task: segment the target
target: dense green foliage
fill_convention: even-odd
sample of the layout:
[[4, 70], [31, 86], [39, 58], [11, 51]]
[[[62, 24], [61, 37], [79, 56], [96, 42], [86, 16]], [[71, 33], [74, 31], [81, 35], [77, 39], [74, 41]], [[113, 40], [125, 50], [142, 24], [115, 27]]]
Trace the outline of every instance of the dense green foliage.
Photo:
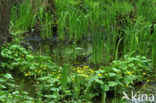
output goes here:
[[55, 0], [57, 21], [55, 25], [53, 20], [53, 16], [50, 11], [45, 10], [46, 4], [42, 5], [41, 1], [36, 4], [35, 10], [31, 11], [31, 2], [27, 2], [23, 4], [21, 4], [17, 7], [13, 7], [12, 12], [11, 26], [11, 30], [12, 34], [20, 34], [26, 31], [28, 26], [33, 27], [38, 19], [39, 19], [41, 26], [41, 34], [44, 39], [52, 37], [52, 27], [57, 24], [58, 28], [58, 35], [60, 40], [65, 40], [66, 37], [70, 41], [74, 39], [75, 43], [76, 42], [85, 38], [89, 38], [91, 34], [92, 46], [92, 63], [102, 63], [109, 64], [111, 60], [116, 59], [120, 56], [122, 56], [130, 52], [135, 52], [134, 55], [143, 55], [149, 58], [150, 57], [154, 62], [156, 57], [155, 56], [155, 50], [156, 44], [154, 39], [155, 33], [150, 34], [152, 24], [155, 23], [156, 16], [154, 12], [156, 11], [155, 4], [155, 0], [150, 0], [149, 2], [142, 0], [134, 1], [128, 2], [130, 1], [118, 1], [120, 0], [110, 1], [105, 0], [103, 1], [93, 1], [85, 0], [81, 1], [67, 0], [62, 1], [58, 0]]
[[[56, 9], [56, 18], [48, 7], [49, 7], [48, 0], [39, 0], [32, 2], [32, 0], [24, 0], [23, 2], [13, 5], [11, 14], [10, 28], [10, 32], [13, 38], [12, 42], [3, 45], [1, 54], [2, 56], [2, 69], [0, 70], [3, 74], [0, 75], [0, 102], [7, 103], [107, 103], [127, 103], [127, 101], [121, 100], [123, 91], [129, 92], [131, 90], [135, 90], [134, 84], [144, 82], [148, 84], [151, 78], [156, 77], [154, 76], [156, 65], [156, 42], [155, 38], [156, 34], [155, 28], [156, 8], [156, 2], [153, 0], [81, 0], [54, 0]], [[32, 98], [26, 90], [21, 90], [22, 85], [16, 84], [16, 80], [14, 80], [17, 74], [20, 74], [24, 80], [32, 80], [35, 93], [34, 91]], [[41, 38], [41, 42], [38, 43], [39, 47], [36, 51], [32, 50], [36, 47], [31, 46], [32, 42], [24, 41], [24, 37], [37, 36]], [[58, 49], [48, 47], [46, 41], [56, 39], [60, 43]], [[69, 62], [59, 64], [56, 60], [60, 60], [66, 58]], [[25, 47], [21, 44], [30, 44], [30, 45]], [[78, 63], [77, 65], [73, 64], [80, 61], [84, 64]], [[109, 92], [111, 92], [112, 98], [109, 98]], [[41, 48], [43, 44], [47, 48]], [[71, 47], [65, 47], [66, 44]], [[54, 46], [56, 43], [52, 41]], [[46, 50], [50, 50], [47, 54]]]
[[23, 91], [21, 91], [19, 86], [15, 84], [15, 82], [11, 74], [1, 74], [0, 77], [0, 101], [4, 103], [22, 103], [20, 102], [25, 103], [29, 103], [34, 100], [32, 99], [34, 98], [29, 97], [27, 92]]
[[[114, 60], [110, 66], [102, 66], [98, 69], [90, 68], [89, 66], [77, 67], [72, 67], [68, 65], [64, 65], [63, 67], [59, 66], [54, 63], [52, 63], [49, 57], [43, 56], [32, 56], [28, 51], [21, 47], [17, 45], [12, 45], [7, 48], [3, 49], [2, 53], [3, 61], [2, 66], [9, 71], [16, 71], [18, 68], [18, 72], [22, 73], [24, 74], [26, 78], [33, 79], [36, 81], [36, 95], [38, 99], [36, 100], [31, 99], [32, 101], [39, 102], [48, 102], [53, 101], [54, 103], [63, 102], [71, 103], [76, 102], [88, 102], [86, 103], [92, 102], [92, 98], [102, 95], [102, 96], [106, 96], [106, 92], [110, 90], [115, 90], [115, 88], [120, 88], [120, 91], [117, 92], [121, 94], [123, 90], [129, 90], [126, 88], [130, 88], [137, 82], [144, 81], [148, 82], [150, 80], [146, 80], [147, 76], [149, 79], [152, 69], [153, 71], [152, 67], [151, 60], [147, 59], [144, 57], [139, 56], [135, 57], [131, 57], [130, 55], [126, 55], [123, 59], [124, 60]], [[4, 97], [0, 100], [4, 100], [12, 97]], [[9, 87], [6, 87], [2, 85], [2, 91], [4, 87], [5, 88], [9, 89]], [[18, 99], [27, 98], [25, 96]], [[10, 76], [9, 77], [13, 78], [10, 74], [6, 74]], [[3, 80], [4, 84], [8, 81]], [[17, 96], [16, 93], [15, 96]], [[104, 91], [102, 92], [99, 91]]]

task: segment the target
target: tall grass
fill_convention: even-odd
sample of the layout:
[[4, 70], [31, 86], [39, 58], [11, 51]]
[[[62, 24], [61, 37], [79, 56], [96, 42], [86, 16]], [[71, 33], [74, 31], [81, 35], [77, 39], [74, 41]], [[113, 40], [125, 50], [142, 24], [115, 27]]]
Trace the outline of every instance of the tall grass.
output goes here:
[[[134, 52], [134, 55], [144, 55], [150, 58], [155, 61], [155, 55], [154, 57], [155, 48], [151, 42], [150, 27], [155, 17], [154, 13], [156, 9], [151, 9], [150, 6], [154, 7], [152, 3], [155, 1], [151, 0], [147, 3], [147, 0], [140, 0], [136, 2], [136, 11], [135, 9], [135, 5], [129, 1], [118, 1], [120, 0], [110, 1], [106, 0], [97, 2], [97, 1], [84, 0], [81, 9], [79, 6], [79, 2], [72, 0], [66, 0], [62, 1], [58, 0], [55, 0], [56, 8], [57, 23], [58, 29], [58, 35], [59, 39], [64, 41], [67, 38], [75, 43], [78, 41], [82, 41], [84, 37], [88, 38], [88, 34], [91, 34], [92, 46], [92, 62], [96, 64], [101, 63], [107, 65], [114, 59], [119, 59], [124, 55], [128, 53]], [[48, 36], [52, 35], [49, 25], [49, 20], [47, 19], [49, 14], [41, 13], [40, 18], [44, 19], [41, 21], [42, 29], [42, 36]], [[85, 12], [86, 6], [88, 10]], [[52, 26], [51, 24], [50, 22], [50, 26]]]
[[[137, 15], [136, 13], [137, 18], [130, 17], [131, 13], [132, 12], [133, 12], [134, 5], [127, 1], [121, 1], [117, 0], [113, 1], [106, 1], [108, 0], [98, 2], [94, 1], [84, 0], [83, 7], [88, 6], [88, 11], [84, 13], [82, 9], [82, 8], [77, 7], [77, 2], [72, 0], [71, 1], [67, 0], [63, 1], [65, 3], [59, 2], [61, 1], [56, 0], [58, 21], [58, 34], [60, 39], [64, 40], [66, 39], [64, 38], [69, 36], [69, 41], [72, 41], [74, 38], [74, 41], [82, 40], [82, 37], [87, 35], [91, 32], [92, 40], [92, 62], [95, 63], [100, 63], [109, 64], [111, 60], [116, 59], [117, 59], [123, 55], [127, 54], [126, 53], [135, 51], [135, 55], [139, 54], [142, 55], [148, 56], [149, 52], [150, 51], [146, 49], [149, 48], [148, 44], [150, 36], [149, 33], [150, 29], [149, 28], [150, 21], [153, 20], [152, 15], [154, 14], [154, 10], [152, 9], [148, 9], [151, 4], [153, 1], [148, 2], [143, 0], [139, 0], [137, 3]], [[137, 22], [136, 23], [132, 21], [132, 19]], [[141, 6], [141, 5], [145, 5], [146, 6]]]
[[40, 8], [39, 14], [39, 18], [41, 25], [41, 35], [43, 39], [48, 38], [52, 38], [52, 34], [53, 20], [53, 15], [49, 12], [51, 11], [45, 12], [44, 8]]
[[45, 38], [44, 26], [43, 17], [43, 8], [41, 8], [39, 13], [40, 15], [41, 28], [41, 32], [42, 38]]
[[[150, 41], [151, 39], [152, 48], [151, 52], [152, 62], [153, 66], [156, 67], [156, 63], [155, 65], [156, 61], [156, 39], [154, 39], [156, 36], [156, 29], [155, 29], [153, 34], [152, 35]], [[155, 27], [153, 28], [156, 28], [156, 24]], [[156, 68], [155, 71], [156, 73]]]
[[[114, 0], [116, 1], [103, 0], [96, 1], [90, 0], [84, 0], [82, 5], [80, 2], [72, 0], [65, 0], [61, 1], [59, 0], [55, 0], [57, 21], [58, 31], [57, 31], [59, 39], [64, 41], [67, 38], [75, 43], [89, 37], [88, 34], [91, 34], [92, 46], [92, 62], [96, 64], [101, 63], [107, 65], [114, 59], [118, 59], [124, 55], [128, 53], [134, 52], [134, 55], [143, 55], [153, 60], [153, 65], [156, 60], [155, 51], [155, 43], [152, 38], [156, 35], [154, 34], [156, 33], [150, 34], [151, 26], [155, 19], [156, 15], [155, 16], [156, 9], [154, 6], [154, 0], [140, 0], [136, 1], [136, 10], [134, 3], [128, 1]], [[43, 38], [51, 38], [53, 34], [52, 27], [53, 29], [53, 16], [49, 11], [45, 11], [44, 8], [46, 6], [41, 6], [43, 2], [42, 0], [36, 1], [36, 8], [39, 8], [38, 12], [33, 14], [31, 5], [29, 0], [26, 0], [16, 8], [15, 5], [12, 9], [11, 25], [12, 25], [10, 30], [14, 32], [19, 29], [25, 31], [28, 26], [31, 26], [31, 29], [36, 23], [36, 18], [38, 14], [41, 26], [41, 34]]]
[[65, 36], [67, 25], [67, 21], [68, 11], [64, 12], [61, 12], [60, 17], [58, 20], [58, 33], [59, 39], [64, 40], [65, 40]]
[[35, 16], [35, 15], [32, 10], [31, 3], [30, 4], [29, 0], [26, 0], [21, 3], [17, 5], [13, 5], [12, 9], [11, 10], [11, 18], [10, 25], [11, 23], [10, 28], [11, 35], [12, 34], [16, 34], [21, 31], [22, 32], [27, 32], [27, 28], [31, 25], [32, 26], [35, 24], [31, 22], [33, 21], [34, 22], [33, 20]]

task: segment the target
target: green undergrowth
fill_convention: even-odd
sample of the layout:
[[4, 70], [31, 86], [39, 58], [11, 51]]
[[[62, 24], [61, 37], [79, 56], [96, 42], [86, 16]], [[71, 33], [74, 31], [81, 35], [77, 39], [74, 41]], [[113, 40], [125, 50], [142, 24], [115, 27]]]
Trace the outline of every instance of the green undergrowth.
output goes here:
[[[96, 97], [100, 99], [99, 101], [106, 101], [109, 96], [107, 93], [112, 90], [114, 99], [116, 95], [121, 96], [123, 91], [129, 91], [130, 89], [134, 89], [134, 84], [140, 82], [149, 82], [151, 77], [152, 77], [151, 73], [153, 69], [151, 60], [147, 59], [143, 56], [132, 56], [132, 54], [126, 55], [120, 60], [114, 60], [110, 66], [101, 66], [97, 69], [96, 67], [92, 68], [86, 65], [82, 66], [77, 66], [75, 67], [65, 64], [63, 66], [59, 66], [51, 61], [50, 57], [42, 55], [31, 55], [31, 52], [17, 44], [7, 44], [9, 45], [2, 49], [2, 64], [3, 70], [10, 72], [14, 71], [15, 74], [18, 73], [22, 74], [26, 79], [31, 79], [35, 82], [34, 85], [36, 89], [35, 98], [28, 98], [28, 94], [26, 92], [22, 92], [26, 94], [20, 98], [16, 98], [19, 94], [21, 91], [17, 93], [9, 94], [14, 97], [1, 96], [0, 100], [3, 101], [7, 100], [7, 98], [15, 98], [13, 101], [23, 100], [25, 98], [36, 103], [43, 103], [47, 102], [56, 103], [62, 102], [69, 103], [80, 103], [84, 102], [91, 103], [96, 101]], [[9, 87], [5, 87], [7, 80], [1, 80], [4, 84], [1, 89], [4, 93], [8, 93]], [[6, 74], [11, 79], [13, 79], [10, 74]], [[12, 89], [16, 88], [13, 85]], [[26, 101], [22, 103], [27, 103]]]
[[[25, 1], [13, 5], [11, 11], [10, 29], [9, 30], [12, 37], [12, 42], [4, 44], [2, 47], [2, 67], [0, 77], [0, 102], [5, 103], [107, 103], [127, 103], [127, 101], [122, 100], [123, 91], [128, 92], [132, 90], [135, 91], [135, 85], [138, 83], [143, 83], [148, 84], [149, 82], [153, 82], [151, 78], [155, 78], [156, 46], [156, 40], [154, 39], [156, 35], [155, 27], [156, 9], [154, 0], [101, 0], [97, 1], [93, 0], [54, 0], [55, 6], [55, 11], [51, 11], [49, 8], [48, 0], [23, 0]], [[21, 79], [34, 81], [32, 85], [34, 88], [33, 92], [34, 96], [30, 97], [29, 92], [20, 89], [20, 86], [16, 82], [12, 75], [16, 75], [18, 74], [22, 75]], [[39, 45], [37, 52], [31, 51], [35, 48], [30, 44], [28, 47], [29, 41], [25, 42], [23, 38], [28, 36], [40, 37], [38, 38], [42, 40], [36, 45]], [[44, 42], [54, 39], [59, 42], [58, 49], [54, 49], [55, 42], [47, 43], [49, 45], [44, 44]], [[82, 62], [86, 62], [73, 65], [80, 58], [88, 58]], [[63, 61], [63, 58], [72, 62], [73, 63], [69, 64], [61, 61]], [[69, 48], [65, 46], [60, 46], [62, 42], [65, 45], [71, 45]], [[42, 50], [41, 45], [46, 47]], [[82, 43], [84, 46], [77, 46]], [[57, 63], [53, 61], [58, 60]]]
[[16, 84], [14, 79], [11, 74], [5, 73], [7, 74], [0, 74], [0, 102], [3, 103], [31, 103], [31, 102], [35, 100], [27, 94], [29, 93], [25, 91], [21, 91], [20, 87], [17, 85]]

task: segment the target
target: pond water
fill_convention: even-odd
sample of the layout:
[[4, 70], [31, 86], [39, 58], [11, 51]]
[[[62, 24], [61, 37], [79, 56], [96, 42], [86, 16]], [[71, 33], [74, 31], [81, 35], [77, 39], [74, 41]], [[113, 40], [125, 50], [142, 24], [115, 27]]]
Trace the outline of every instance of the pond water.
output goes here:
[[32, 41], [30, 42], [33, 49], [33, 53], [34, 55], [38, 55], [42, 54], [47, 56], [51, 56], [52, 59], [54, 63], [57, 63], [58, 65], [69, 64], [73, 66], [76, 65], [82, 65], [86, 64], [91, 63], [92, 51], [91, 43], [83, 42], [85, 43], [80, 42], [82, 43], [75, 44], [67, 42], [45, 42], [47, 41], [40, 42]]
[[20, 85], [20, 90], [23, 91], [24, 91], [28, 92], [30, 97], [35, 97], [36, 95], [35, 94], [36, 90], [35, 85], [35, 81], [33, 79], [29, 78], [30, 79], [26, 78], [25, 77], [25, 76], [21, 74], [15, 74], [17, 75], [13, 75], [15, 82], [19, 87]]

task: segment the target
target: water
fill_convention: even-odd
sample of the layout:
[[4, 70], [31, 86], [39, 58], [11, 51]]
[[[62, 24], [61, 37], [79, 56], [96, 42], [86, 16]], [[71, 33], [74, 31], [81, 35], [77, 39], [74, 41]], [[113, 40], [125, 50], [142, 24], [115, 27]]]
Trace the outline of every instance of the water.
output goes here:
[[35, 97], [36, 93], [35, 95], [36, 90], [35, 86], [33, 85], [35, 85], [35, 81], [33, 79], [29, 78], [24, 78], [26, 77], [21, 74], [15, 74], [17, 75], [13, 75], [15, 82], [19, 87], [20, 85], [20, 90], [23, 91], [24, 91], [28, 92], [30, 97]]

